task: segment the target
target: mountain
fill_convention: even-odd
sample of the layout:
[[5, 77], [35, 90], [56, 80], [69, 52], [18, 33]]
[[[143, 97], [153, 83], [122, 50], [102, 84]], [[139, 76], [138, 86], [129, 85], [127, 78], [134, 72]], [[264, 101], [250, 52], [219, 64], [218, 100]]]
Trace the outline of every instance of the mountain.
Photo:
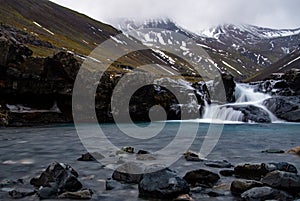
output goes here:
[[[151, 41], [159, 41], [166, 44], [181, 43], [185, 41], [178, 41], [178, 37], [176, 38], [172, 37], [168, 32], [162, 33], [151, 33], [151, 39], [147, 33], [142, 33], [140, 30], [147, 28], [153, 28], [164, 29], [179, 33], [194, 40], [198, 45], [205, 49], [212, 59], [212, 62], [221, 70], [228, 71], [238, 79], [244, 79], [253, 75], [266, 68], [292, 51], [300, 44], [300, 29], [288, 30], [280, 30], [265, 28], [249, 25], [240, 25], [226, 24], [222, 25], [195, 33], [192, 32], [184, 28], [168, 19], [158, 19], [154, 20], [148, 20], [143, 23], [138, 23], [132, 20], [124, 20], [120, 22], [118, 28], [124, 31], [133, 30], [137, 30], [140, 40], [145, 44], [151, 44]], [[185, 49], [179, 50], [180, 52], [193, 58], [197, 57], [199, 55], [194, 55], [192, 51]], [[211, 65], [211, 62], [207, 62], [206, 66]]]
[[277, 61], [272, 64], [267, 68], [258, 73], [251, 77], [246, 80], [247, 82], [251, 82], [260, 81], [271, 77], [273, 73], [274, 74], [279, 74], [279, 75], [292, 69], [300, 69], [300, 46], [293, 51]]

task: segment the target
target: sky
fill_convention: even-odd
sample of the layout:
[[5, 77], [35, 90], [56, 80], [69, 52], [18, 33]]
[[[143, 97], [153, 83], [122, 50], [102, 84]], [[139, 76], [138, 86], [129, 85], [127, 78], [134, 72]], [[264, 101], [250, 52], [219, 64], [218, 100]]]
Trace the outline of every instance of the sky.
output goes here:
[[250, 24], [264, 27], [285, 29], [300, 28], [300, 11], [299, 13], [300, 4], [300, 0], [224, 0], [108, 0], [104, 1], [98, 0], [50, 0], [59, 4], [85, 14], [97, 20], [116, 26], [121, 18], [133, 19], [139, 21], [143, 21], [149, 19], [164, 18], [168, 18], [174, 21], [183, 27], [196, 32], [225, 23], [246, 24]]

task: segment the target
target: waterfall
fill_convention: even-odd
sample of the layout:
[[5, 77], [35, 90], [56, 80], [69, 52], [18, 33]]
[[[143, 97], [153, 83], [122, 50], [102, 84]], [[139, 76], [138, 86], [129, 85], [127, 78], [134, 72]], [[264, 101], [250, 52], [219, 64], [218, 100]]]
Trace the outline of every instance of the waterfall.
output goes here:
[[241, 111], [237, 110], [235, 110], [231, 107], [229, 106], [243, 106], [252, 105], [256, 107], [260, 108], [267, 112], [272, 122], [277, 121], [279, 120], [268, 110], [262, 105], [263, 101], [271, 97], [270, 95], [261, 93], [259, 92], [255, 92], [253, 87], [249, 85], [245, 84], [238, 84], [240, 83], [236, 84], [235, 92], [235, 96], [236, 102], [222, 105], [212, 104], [211, 105], [207, 104], [206, 105], [204, 114], [202, 119], [200, 120], [203, 122], [223, 122], [227, 123], [234, 122], [242, 122], [243, 120], [244, 115]]

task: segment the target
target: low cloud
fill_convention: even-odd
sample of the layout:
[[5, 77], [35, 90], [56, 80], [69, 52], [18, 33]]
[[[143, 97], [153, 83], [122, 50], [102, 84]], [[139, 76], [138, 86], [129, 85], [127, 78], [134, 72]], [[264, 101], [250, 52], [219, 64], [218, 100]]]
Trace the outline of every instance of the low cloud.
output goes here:
[[300, 1], [296, 0], [254, 0], [250, 1], [234, 0], [228, 0], [224, 1], [220, 0], [175, 0], [171, 1], [167, 0], [112, 0], [108, 1], [82, 0], [51, 0], [54, 2], [83, 13], [93, 18], [113, 25], [117, 25], [119, 18], [127, 18], [142, 21], [147, 19], [160, 18], [169, 18], [175, 21], [182, 26], [194, 31], [198, 31], [202, 29], [224, 23], [236, 23], [251, 24], [259, 26], [274, 28], [300, 28]]

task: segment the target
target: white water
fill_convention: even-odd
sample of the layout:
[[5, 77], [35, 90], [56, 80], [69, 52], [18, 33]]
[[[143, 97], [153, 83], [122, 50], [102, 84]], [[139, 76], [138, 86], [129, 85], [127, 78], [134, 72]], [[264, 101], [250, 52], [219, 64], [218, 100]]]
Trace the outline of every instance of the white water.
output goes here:
[[266, 107], [262, 105], [263, 101], [271, 97], [270, 95], [264, 94], [259, 92], [255, 92], [251, 85], [250, 86], [246, 84], [236, 84], [235, 93], [236, 102], [228, 104], [222, 105], [213, 104], [209, 105], [208, 104], [206, 105], [204, 114], [202, 119], [199, 120], [199, 122], [228, 123], [241, 123], [243, 119], [244, 115], [241, 111], [238, 111], [231, 108], [227, 108], [226, 106], [233, 105], [252, 105], [263, 109], [268, 113], [270, 117], [272, 122], [277, 122], [278, 120]]

